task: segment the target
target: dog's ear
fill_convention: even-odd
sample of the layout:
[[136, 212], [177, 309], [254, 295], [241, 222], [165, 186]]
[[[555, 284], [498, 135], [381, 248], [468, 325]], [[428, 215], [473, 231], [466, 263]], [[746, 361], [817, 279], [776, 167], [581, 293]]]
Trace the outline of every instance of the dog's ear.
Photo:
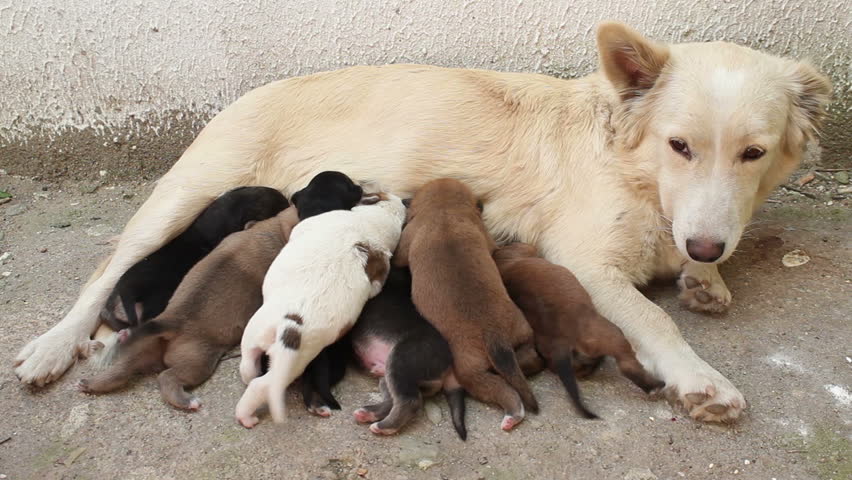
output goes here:
[[792, 72], [787, 90], [791, 101], [791, 109], [788, 121], [785, 147], [789, 153], [798, 154], [804, 146], [805, 141], [812, 140], [818, 136], [819, 130], [826, 115], [826, 107], [829, 102], [832, 88], [829, 80], [818, 72], [810, 65], [806, 63], [798, 63]]
[[411, 198], [404, 198], [406, 199], [402, 199], [402, 201], [403, 205], [407, 208], [410, 208], [412, 200]]
[[644, 37], [640, 33], [623, 24], [615, 22], [607, 22], [599, 25], [597, 32], [597, 39], [600, 67], [608, 79], [614, 86], [624, 101], [642, 95], [654, 85], [669, 57], [669, 50], [667, 46], [652, 41]]

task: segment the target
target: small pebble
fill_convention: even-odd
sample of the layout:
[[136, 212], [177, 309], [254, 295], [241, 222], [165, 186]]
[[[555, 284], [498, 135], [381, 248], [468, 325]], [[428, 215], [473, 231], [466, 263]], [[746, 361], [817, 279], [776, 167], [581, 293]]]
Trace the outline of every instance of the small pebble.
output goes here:
[[14, 216], [19, 215], [25, 212], [26, 208], [23, 204], [16, 204], [5, 208], [5, 214], [8, 216]]
[[4, 277], [8, 277], [12, 274], [11, 273], [10, 271], [7, 271], [0, 273], [0, 276]]
[[852, 186], [850, 187], [842, 187], [837, 190], [838, 193], [841, 194], [848, 194], [852, 193]]
[[425, 402], [424, 407], [427, 417], [432, 423], [436, 425], [440, 423], [442, 418], [442, 414], [441, 409], [434, 401], [430, 399]]
[[11, 255], [11, 253], [9, 252], [5, 252], [1, 255], [0, 256], [0, 262], [3, 262], [8, 259]]
[[10, 197], [3, 197], [5, 198], [0, 198], [0, 205], [4, 204], [11, 201], [12, 198]]
[[103, 177], [106, 176], [107, 172], [106, 170], [100, 170], [99, 172], [99, 176]]
[[45, 253], [49, 250], [45, 247], [43, 247], [38, 251], [41, 253]]
[[51, 223], [49, 226], [53, 228], [66, 228], [72, 225], [69, 221], [62, 220], [54, 223]]
[[848, 172], [844, 171], [839, 172], [835, 173], [834, 177], [837, 182], [845, 185], [849, 183], [849, 176]]
[[744, 463], [745, 465], [749, 465], [751, 463], [750, 460], [746, 459], [745, 458]]

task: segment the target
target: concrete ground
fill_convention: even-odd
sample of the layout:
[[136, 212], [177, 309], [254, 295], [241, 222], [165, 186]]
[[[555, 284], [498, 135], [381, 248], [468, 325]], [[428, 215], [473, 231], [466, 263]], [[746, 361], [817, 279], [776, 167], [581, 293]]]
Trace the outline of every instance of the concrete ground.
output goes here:
[[[531, 415], [515, 432], [505, 433], [498, 429], [501, 413], [493, 408], [468, 400], [468, 441], [463, 443], [454, 435], [443, 398], [435, 402], [398, 437], [378, 438], [352, 420], [351, 411], [377, 397], [377, 382], [352, 369], [335, 393], [345, 408], [326, 420], [306, 414], [296, 393], [289, 393], [290, 421], [276, 426], [266, 418], [254, 430], [245, 430], [233, 420], [233, 408], [242, 391], [235, 359], [224, 361], [212, 379], [196, 390], [204, 405], [198, 413], [178, 412], [161, 402], [154, 377], [143, 378], [122, 392], [98, 397], [82, 395], [71, 386], [93, 368], [83, 360], [55, 384], [38, 391], [18, 383], [11, 369], [14, 355], [28, 341], [55, 324], [71, 306], [84, 281], [110, 247], [109, 242], [151, 191], [151, 184], [56, 183], [2, 175], [0, 189], [15, 195], [0, 208], [0, 410], [0, 479], [89, 478], [190, 479], [200, 478], [385, 479], [481, 479], [546, 478], [595, 479], [852, 479], [852, 322], [852, 228], [849, 199], [814, 199], [781, 193], [759, 213], [757, 224], [734, 258], [721, 268], [735, 299], [728, 315], [715, 317], [689, 313], [678, 305], [673, 285], [651, 287], [647, 294], [671, 313], [696, 351], [737, 385], [750, 403], [745, 416], [735, 425], [698, 424], [661, 399], [649, 399], [607, 364], [601, 373], [580, 384], [589, 406], [604, 418], [598, 421], [582, 420], [572, 409], [559, 382], [548, 372], [531, 381], [542, 405], [541, 415]], [[799, 267], [782, 267], [781, 256], [795, 249], [805, 250], [811, 261]]]

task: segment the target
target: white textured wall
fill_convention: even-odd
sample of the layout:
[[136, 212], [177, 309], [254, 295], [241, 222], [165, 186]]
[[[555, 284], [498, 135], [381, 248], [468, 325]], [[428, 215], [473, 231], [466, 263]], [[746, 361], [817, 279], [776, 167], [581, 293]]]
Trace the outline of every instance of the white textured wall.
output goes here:
[[[0, 0], [0, 147], [26, 142], [34, 134], [49, 140], [74, 128], [135, 135], [169, 135], [168, 125], [183, 112], [200, 123], [251, 88], [276, 79], [357, 64], [406, 62], [580, 75], [595, 69], [594, 25], [601, 19], [619, 19], [655, 38], [666, 41], [729, 40], [792, 57], [808, 57], [834, 80], [836, 96], [831, 131], [835, 137], [851, 130], [850, 55], [852, 48], [852, 14], [849, 0], [777, 0], [725, 1], [669, 0], [646, 1], [548, 0], [483, 1], [471, 0], [397, 0], [393, 1], [311, 0], [268, 1], [200, 0]], [[850, 137], [829, 139], [824, 143], [849, 149]], [[146, 122], [127, 123], [131, 115]]]

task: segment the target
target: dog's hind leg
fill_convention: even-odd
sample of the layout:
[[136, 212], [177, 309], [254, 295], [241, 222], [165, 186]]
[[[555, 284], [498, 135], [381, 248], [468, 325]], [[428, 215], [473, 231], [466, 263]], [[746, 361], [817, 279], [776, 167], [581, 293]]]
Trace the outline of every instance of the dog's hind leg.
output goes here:
[[194, 411], [200, 409], [201, 403], [197, 397], [186, 392], [185, 388], [198, 386], [211, 377], [221, 357], [225, 353], [225, 349], [209, 347], [198, 342], [189, 342], [176, 345], [174, 341], [164, 358], [166, 364], [170, 367], [159, 374], [158, 378], [161, 395], [166, 402], [177, 408]]

